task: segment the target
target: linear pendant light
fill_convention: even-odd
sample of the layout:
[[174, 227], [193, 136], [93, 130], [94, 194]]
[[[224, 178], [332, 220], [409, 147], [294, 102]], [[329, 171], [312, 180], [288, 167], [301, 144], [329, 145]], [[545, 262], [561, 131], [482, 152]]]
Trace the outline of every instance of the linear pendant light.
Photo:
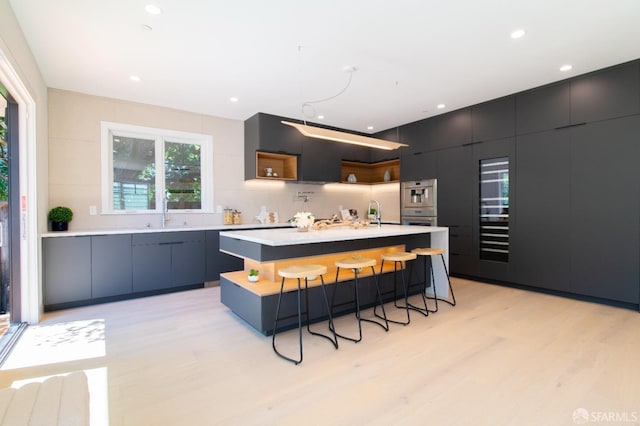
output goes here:
[[348, 133], [312, 126], [285, 121], [281, 121], [281, 123], [294, 127], [305, 136], [315, 138], [363, 146], [386, 150], [392, 150], [409, 145], [385, 140]]

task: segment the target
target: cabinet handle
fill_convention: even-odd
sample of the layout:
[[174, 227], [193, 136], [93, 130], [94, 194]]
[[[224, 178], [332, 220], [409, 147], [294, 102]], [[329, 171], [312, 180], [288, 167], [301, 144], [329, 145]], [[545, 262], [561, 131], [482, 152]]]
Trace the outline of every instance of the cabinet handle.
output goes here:
[[585, 122], [581, 123], [573, 124], [557, 127], [556, 126], [555, 130], [565, 129], [568, 128], [582, 126], [588, 124]]
[[158, 244], [160, 245], [175, 245], [184, 244], [184, 242], [182, 241], [180, 242], [162, 242]]

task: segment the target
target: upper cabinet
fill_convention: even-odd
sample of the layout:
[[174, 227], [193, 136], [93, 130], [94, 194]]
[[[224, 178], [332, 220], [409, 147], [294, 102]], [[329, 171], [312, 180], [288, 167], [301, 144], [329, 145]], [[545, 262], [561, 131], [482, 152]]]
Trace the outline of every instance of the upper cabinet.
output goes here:
[[629, 63], [588, 74], [571, 80], [571, 124], [579, 124], [626, 116], [640, 113], [640, 101], [639, 62]]
[[515, 111], [516, 109], [516, 133], [520, 135], [563, 127], [571, 124], [571, 86], [569, 82], [563, 82], [563, 83], [547, 86], [525, 92], [516, 96]]
[[302, 140], [307, 139], [298, 132], [294, 127], [281, 124], [282, 120], [297, 122], [300, 121], [263, 113], [258, 113], [246, 120], [244, 124], [245, 130], [245, 148], [249, 148], [253, 151], [258, 150], [278, 153], [295, 154], [302, 154]]
[[511, 96], [483, 103], [472, 107], [472, 141], [477, 142], [486, 141], [510, 137], [515, 135], [515, 98]]
[[400, 127], [398, 132], [401, 143], [409, 144], [409, 148], [402, 148], [402, 155], [406, 155], [464, 145], [472, 141], [472, 133], [471, 110], [467, 108], [459, 110], [404, 125]]

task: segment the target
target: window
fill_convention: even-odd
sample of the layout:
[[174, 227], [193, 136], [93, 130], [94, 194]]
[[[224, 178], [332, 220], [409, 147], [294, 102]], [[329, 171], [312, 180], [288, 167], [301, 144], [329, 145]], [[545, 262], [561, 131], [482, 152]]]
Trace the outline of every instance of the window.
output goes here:
[[170, 211], [194, 212], [210, 212], [212, 204], [211, 136], [105, 122], [102, 122], [103, 175], [102, 213], [161, 212], [165, 204]]

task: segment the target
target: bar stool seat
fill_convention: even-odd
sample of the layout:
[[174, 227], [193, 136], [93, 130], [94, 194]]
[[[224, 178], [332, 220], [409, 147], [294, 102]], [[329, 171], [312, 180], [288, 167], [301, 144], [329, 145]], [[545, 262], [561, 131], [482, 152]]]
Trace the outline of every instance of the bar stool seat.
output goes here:
[[[376, 273], [374, 268], [377, 263], [376, 259], [356, 257], [341, 259], [335, 262], [336, 270], [336, 286], [332, 298], [331, 309], [332, 313], [335, 303], [335, 296], [337, 292], [339, 283], [338, 278], [339, 278], [340, 268], [347, 269], [351, 269], [354, 273], [354, 292], [356, 307], [356, 315], [359, 334], [358, 338], [347, 337], [336, 332], [330, 323], [330, 328], [337, 336], [357, 343], [362, 340], [362, 329], [361, 322], [364, 321], [379, 325], [386, 331], [390, 330], [386, 316]], [[378, 298], [378, 302], [382, 308], [383, 316], [384, 324], [375, 320], [363, 318], [361, 317], [358, 280], [358, 276], [361, 270], [366, 267], [370, 267], [374, 281]]]
[[[434, 297], [427, 296], [427, 299], [434, 300], [435, 302], [435, 309], [428, 311], [434, 313], [438, 311], [438, 301], [442, 301], [454, 306], [456, 305], [455, 297], [444, 258], [445, 249], [432, 246], [431, 248], [416, 248], [411, 251], [419, 256], [424, 256], [425, 261], [424, 265], [425, 271], [425, 293], [426, 291], [426, 284], [427, 276], [426, 278], [427, 259], [428, 257], [431, 268], [431, 281], [433, 284]], [[448, 283], [450, 293], [451, 293], [452, 300], [438, 298], [436, 288], [435, 277], [433, 271], [433, 267], [432, 256], [440, 256], [444, 268]]]
[[[306, 311], [307, 319], [306, 324], [307, 330], [310, 334], [326, 338], [331, 341], [335, 348], [338, 348], [337, 336], [333, 330], [333, 321], [329, 307], [323, 275], [327, 273], [327, 267], [323, 265], [310, 264], [308, 265], [293, 265], [285, 268], [281, 268], [277, 271], [278, 275], [282, 277], [281, 287], [277, 304], [273, 334], [272, 339], [272, 347], [276, 354], [282, 358], [292, 362], [297, 365], [302, 362], [303, 357], [302, 334], [301, 288], [301, 279], [304, 279], [305, 285], [305, 293]], [[299, 345], [299, 359], [295, 359], [284, 355], [277, 350], [275, 342], [285, 279], [297, 279], [297, 294]], [[333, 338], [324, 334], [315, 332], [310, 329], [309, 321], [308, 278], [314, 276], [320, 276], [323, 296], [329, 319], [329, 327], [333, 334]]]

